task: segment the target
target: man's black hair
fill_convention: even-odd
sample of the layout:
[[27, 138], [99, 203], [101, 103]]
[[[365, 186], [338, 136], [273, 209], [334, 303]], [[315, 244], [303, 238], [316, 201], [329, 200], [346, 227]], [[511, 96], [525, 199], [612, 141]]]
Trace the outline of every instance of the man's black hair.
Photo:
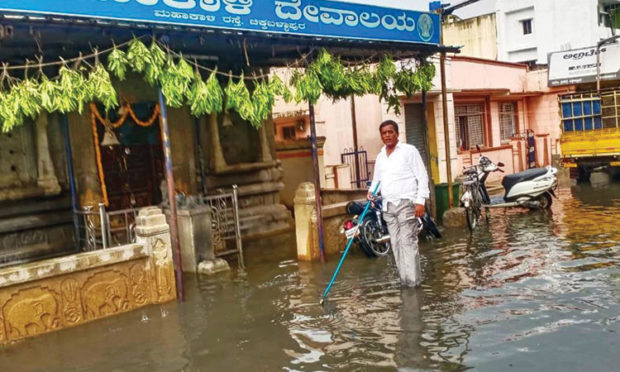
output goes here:
[[382, 128], [389, 125], [392, 125], [397, 134], [399, 131], [398, 124], [393, 120], [386, 120], [382, 122], [379, 127], [379, 131], [381, 132]]

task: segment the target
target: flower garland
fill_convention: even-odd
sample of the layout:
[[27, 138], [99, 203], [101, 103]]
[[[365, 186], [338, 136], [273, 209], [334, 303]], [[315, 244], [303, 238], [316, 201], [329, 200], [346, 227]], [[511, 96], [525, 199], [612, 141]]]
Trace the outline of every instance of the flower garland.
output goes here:
[[[95, 150], [96, 162], [100, 183], [101, 193], [104, 205], [108, 208], [109, 202], [102, 161], [100, 143], [97, 128], [97, 122], [104, 126], [106, 121], [101, 115], [95, 103], [91, 102], [90, 106], [91, 116], [91, 125]], [[159, 104], [156, 104], [151, 117], [144, 121], [141, 120], [137, 117], [130, 104], [126, 103], [122, 105], [123, 113], [117, 121], [110, 123], [113, 128], [117, 128], [124, 124], [127, 118], [130, 117], [138, 125], [142, 127], [148, 127], [154, 124], [160, 118], [160, 109]]]
[[[388, 103], [388, 107], [399, 113], [399, 96], [410, 96], [416, 92], [430, 90], [435, 72], [435, 65], [423, 61], [398, 67], [390, 56], [386, 56], [376, 65], [345, 66], [339, 58], [322, 49], [304, 71], [295, 73], [287, 85], [276, 76], [269, 77], [265, 75], [246, 77], [243, 73], [233, 78], [232, 72], [227, 74], [200, 65], [195, 61], [188, 61], [181, 55], [154, 39], [149, 48], [137, 37], [127, 42], [101, 52], [95, 51], [91, 56], [74, 58], [68, 61], [10, 66], [4, 63], [0, 77], [0, 122], [2, 131], [7, 132], [22, 124], [26, 118], [36, 119], [41, 111], [65, 113], [76, 111], [82, 113], [85, 105], [92, 101], [99, 102], [108, 110], [118, 106], [118, 95], [112, 83], [112, 76], [123, 82], [128, 71], [139, 73], [148, 84], [161, 87], [167, 106], [178, 108], [187, 105], [193, 115], [197, 117], [227, 110], [237, 111], [241, 117], [257, 129], [268, 118], [277, 97], [289, 101], [316, 103], [322, 94], [335, 99], [356, 95], [375, 94]], [[59, 74], [51, 79], [42, 72], [42, 66], [60, 65]], [[22, 79], [10, 76], [9, 71], [23, 68], [24, 74]], [[228, 83], [224, 89], [217, 77], [228, 76]], [[28, 77], [28, 70], [38, 66], [38, 74]], [[99, 56], [107, 54], [107, 65], [99, 61]], [[250, 90], [245, 80], [254, 81]], [[95, 58], [92, 65], [87, 62], [87, 58]], [[209, 73], [205, 81], [202, 75], [204, 71]], [[76, 62], [70, 68], [68, 62]]]

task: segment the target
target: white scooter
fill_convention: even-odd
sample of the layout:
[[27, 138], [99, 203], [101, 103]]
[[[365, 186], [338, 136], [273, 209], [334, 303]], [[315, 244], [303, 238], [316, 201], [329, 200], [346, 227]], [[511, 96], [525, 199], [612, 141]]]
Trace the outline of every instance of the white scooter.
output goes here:
[[464, 172], [466, 179], [463, 183], [463, 194], [461, 198], [461, 205], [465, 207], [468, 226], [472, 231], [476, 225], [482, 208], [502, 208], [525, 207], [533, 209], [549, 209], [552, 203], [552, 196], [556, 197], [554, 191], [557, 187], [557, 169], [550, 166], [543, 168], [535, 168], [505, 176], [502, 181], [505, 192], [504, 196], [490, 198], [485, 185], [489, 173], [497, 171], [502, 172], [503, 163], [499, 162], [495, 164], [488, 158], [482, 155], [478, 165], [467, 168]]

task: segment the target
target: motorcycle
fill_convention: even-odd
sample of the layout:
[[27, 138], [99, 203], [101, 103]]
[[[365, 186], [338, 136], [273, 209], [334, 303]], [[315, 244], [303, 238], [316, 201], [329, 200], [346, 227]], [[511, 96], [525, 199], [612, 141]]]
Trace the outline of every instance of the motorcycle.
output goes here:
[[558, 185], [556, 168], [549, 166], [542, 168], [535, 168], [513, 174], [507, 175], [501, 180], [505, 191], [504, 196], [490, 198], [485, 183], [490, 173], [498, 171], [503, 173], [503, 163], [499, 162], [495, 164], [489, 158], [482, 156], [477, 165], [465, 168], [464, 173], [466, 178], [463, 182], [463, 193], [460, 200], [462, 205], [465, 209], [468, 228], [472, 231], [476, 226], [480, 217], [482, 208], [486, 208], [487, 212], [491, 208], [507, 208], [524, 207], [532, 209], [550, 209], [552, 202], [552, 196], [557, 198], [554, 191]]
[[[356, 243], [368, 257], [376, 257], [383, 256], [389, 253], [391, 249], [390, 237], [385, 220], [383, 218], [382, 201], [381, 197], [377, 197], [373, 201], [363, 221], [359, 224], [359, 217], [368, 202], [349, 202], [346, 207], [347, 213], [354, 216], [353, 218], [345, 221], [340, 233], [345, 234], [347, 239], [354, 238]], [[428, 239], [437, 238], [441, 238], [441, 234], [431, 217], [426, 212], [424, 217], [415, 219], [412, 223], [417, 223], [421, 225], [420, 234], [424, 236]]]

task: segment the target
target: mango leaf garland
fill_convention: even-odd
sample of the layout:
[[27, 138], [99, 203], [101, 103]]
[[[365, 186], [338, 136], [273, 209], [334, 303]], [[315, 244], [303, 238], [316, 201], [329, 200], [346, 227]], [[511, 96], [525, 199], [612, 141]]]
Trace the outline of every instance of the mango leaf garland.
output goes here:
[[159, 46], [155, 41], [153, 41], [149, 50], [150, 55], [149, 60], [151, 62], [146, 65], [144, 73], [144, 78], [146, 82], [153, 86], [158, 82], [164, 70], [168, 57], [168, 56]]
[[138, 39], [134, 37], [129, 43], [129, 46], [127, 54], [127, 59], [134, 72], [140, 73], [144, 71], [147, 65], [151, 64], [151, 54], [146, 46]]
[[253, 113], [248, 121], [256, 128], [260, 127], [263, 121], [267, 119], [272, 110], [275, 103], [275, 97], [273, 92], [268, 84], [263, 82], [256, 83], [255, 88], [252, 94], [252, 103]]
[[126, 76], [127, 68], [129, 62], [127, 56], [125, 52], [115, 47], [111, 52], [108, 58], [108, 62], [107, 69], [115, 76], [121, 81], [125, 80]]
[[206, 82], [208, 91], [206, 113], [209, 114], [216, 113], [220, 113], [223, 108], [223, 104], [224, 94], [222, 89], [217, 78], [217, 71], [213, 71], [210, 75]]
[[202, 80], [200, 74], [196, 73], [194, 80], [187, 96], [188, 105], [190, 106], [190, 111], [196, 118], [207, 113], [208, 107], [209, 89], [207, 83]]
[[58, 111], [62, 113], [68, 113], [74, 111], [83, 112], [84, 104], [89, 95], [88, 88], [85, 80], [82, 74], [63, 65], [60, 70], [60, 79], [58, 85], [58, 87], [62, 93], [58, 98]]
[[282, 97], [285, 102], [288, 103], [292, 101], [294, 97], [290, 89], [277, 75], [273, 75], [270, 79], [269, 84], [270, 88], [275, 96]]
[[20, 112], [24, 115], [32, 119], [36, 119], [42, 109], [41, 104], [41, 95], [38, 83], [31, 79], [27, 79], [13, 87], [11, 94], [16, 95], [15, 99]]
[[0, 92], [0, 120], [2, 123], [2, 131], [6, 133], [13, 129], [13, 128], [22, 124], [24, 119], [23, 115], [20, 110], [20, 106], [19, 97], [16, 93], [16, 90], [12, 89], [11, 91], [7, 92]]
[[93, 99], [102, 103], [106, 111], [118, 106], [118, 100], [116, 91], [111, 81], [110, 75], [101, 64], [97, 64], [94, 69], [90, 72], [88, 83], [92, 92]]
[[39, 84], [39, 89], [41, 97], [41, 105], [43, 109], [50, 113], [57, 111], [59, 108], [58, 97], [63, 93], [59, 88], [57, 83], [52, 81], [47, 78], [47, 76], [43, 75]]
[[[225, 89], [226, 103], [226, 110], [234, 110], [240, 113], [241, 117], [245, 119], [249, 119], [248, 112], [248, 106], [252, 107], [250, 96], [249, 92], [245, 83], [243, 73], [237, 83], [233, 82], [232, 77], [229, 78], [229, 82]], [[245, 115], [241, 115], [242, 109], [245, 113]]]
[[163, 93], [166, 99], [166, 104], [171, 107], [175, 108], [179, 108], [183, 106], [185, 97], [189, 89], [189, 80], [179, 74], [178, 66], [170, 57], [166, 63], [164, 70], [160, 77], [159, 82]]

